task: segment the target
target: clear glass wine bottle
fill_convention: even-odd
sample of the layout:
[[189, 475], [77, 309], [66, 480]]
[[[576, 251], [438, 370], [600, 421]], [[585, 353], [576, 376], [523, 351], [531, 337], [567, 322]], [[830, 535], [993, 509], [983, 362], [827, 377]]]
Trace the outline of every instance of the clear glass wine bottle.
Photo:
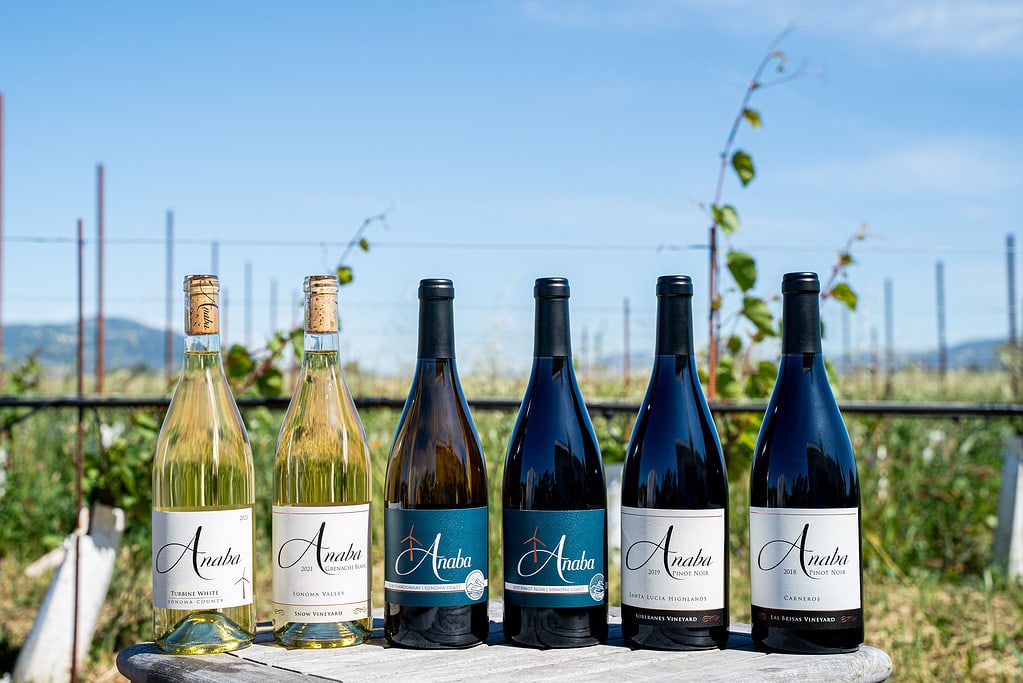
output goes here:
[[369, 449], [362, 424], [344, 378], [339, 355], [338, 284], [334, 275], [305, 277], [304, 290], [306, 296], [303, 358], [295, 389], [280, 430], [273, 474], [272, 580], [274, 635], [282, 645], [299, 648], [328, 648], [362, 644], [372, 633], [370, 597], [370, 530], [371, 470]]
[[220, 349], [218, 279], [210, 274], [185, 277], [185, 351], [181, 373], [159, 435], [152, 471], [152, 497], [154, 640], [162, 651], [180, 654], [201, 654], [231, 651], [248, 646], [254, 638], [256, 625], [253, 605], [254, 477], [252, 454], [244, 425], [226, 379]]

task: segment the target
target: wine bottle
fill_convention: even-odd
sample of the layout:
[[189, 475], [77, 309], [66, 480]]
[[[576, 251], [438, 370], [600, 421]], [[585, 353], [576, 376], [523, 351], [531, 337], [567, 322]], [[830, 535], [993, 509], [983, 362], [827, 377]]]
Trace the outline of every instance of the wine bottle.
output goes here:
[[182, 370], [158, 438], [152, 474], [152, 527], [154, 639], [161, 651], [180, 654], [199, 654], [224, 652], [247, 647], [254, 638], [256, 625], [253, 605], [254, 477], [252, 453], [244, 425], [226, 379], [220, 349], [218, 296], [220, 283], [213, 275], [195, 275], [184, 278], [186, 322]]
[[574, 374], [570, 343], [569, 316], [569, 284], [565, 278], [539, 278], [535, 284], [535, 342], [531, 375], [511, 438], [506, 461], [503, 486], [504, 635], [510, 643], [541, 648], [561, 648], [585, 646], [604, 642], [607, 637], [607, 518], [604, 473], [597, 441]]
[[488, 637], [489, 551], [488, 499], [486, 469], [481, 445], [460, 384], [455, 361], [453, 323], [453, 284], [448, 279], [423, 279], [419, 287], [419, 328], [417, 365], [391, 449], [385, 479], [385, 584], [385, 636], [392, 645], [426, 649], [465, 648], [484, 642]]
[[305, 303], [304, 352], [295, 389], [282, 423], [274, 462], [272, 524], [272, 588], [275, 638], [286, 647], [309, 648], [341, 647], [363, 643], [372, 632], [370, 597], [370, 454], [364, 430], [344, 378], [339, 358], [338, 283], [335, 275], [307, 276], [304, 283]]
[[787, 273], [783, 279], [782, 352], [777, 381], [757, 440], [750, 481], [750, 524], [752, 635], [755, 645], [772, 650], [797, 653], [831, 653], [854, 651], [863, 640], [859, 481], [849, 436], [828, 382], [821, 350], [818, 276], [814, 273]]
[[631, 646], [671, 650], [691, 650], [725, 646], [728, 636], [728, 495], [727, 474], [718, 435], [699, 382], [694, 351], [692, 320], [692, 280], [687, 276], [661, 276], [657, 282], [657, 331], [655, 357], [649, 385], [637, 418], [624, 463], [621, 512], [622, 634]]

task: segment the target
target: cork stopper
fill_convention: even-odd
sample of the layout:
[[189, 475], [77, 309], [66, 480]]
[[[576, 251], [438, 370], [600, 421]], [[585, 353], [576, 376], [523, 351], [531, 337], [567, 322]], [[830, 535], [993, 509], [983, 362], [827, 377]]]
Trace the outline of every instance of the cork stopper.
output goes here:
[[339, 287], [336, 275], [313, 275], [305, 277], [304, 284], [304, 291], [306, 295], [305, 322], [305, 332], [314, 334], [329, 333], [339, 332], [338, 321], [337, 295]]
[[219, 281], [216, 275], [189, 275], [184, 278], [184, 289], [186, 300], [186, 312], [185, 331], [186, 335], [202, 335], [219, 334]]

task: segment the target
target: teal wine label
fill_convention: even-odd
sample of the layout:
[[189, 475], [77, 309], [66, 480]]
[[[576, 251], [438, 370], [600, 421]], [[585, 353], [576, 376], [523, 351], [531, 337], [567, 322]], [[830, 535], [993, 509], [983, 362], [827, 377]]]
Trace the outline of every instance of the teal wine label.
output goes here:
[[504, 527], [504, 551], [505, 600], [514, 605], [532, 607], [589, 607], [606, 602], [605, 510], [531, 511], [505, 509], [503, 517]]
[[385, 602], [408, 606], [450, 606], [485, 602], [488, 598], [488, 508], [413, 510], [385, 507]]

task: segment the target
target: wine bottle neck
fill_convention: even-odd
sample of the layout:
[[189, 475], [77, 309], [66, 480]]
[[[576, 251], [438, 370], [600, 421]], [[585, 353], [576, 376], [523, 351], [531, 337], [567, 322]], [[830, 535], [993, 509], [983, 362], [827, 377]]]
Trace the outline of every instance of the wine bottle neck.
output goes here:
[[536, 298], [536, 306], [534, 340], [534, 357], [571, 357], [571, 351], [568, 302], [568, 297], [560, 298]]
[[209, 353], [215, 353], [219, 354], [221, 350], [221, 341], [219, 333], [211, 334], [186, 334], [184, 338], [184, 350], [187, 357], [188, 354]]
[[455, 359], [453, 324], [453, 299], [425, 298], [420, 300], [418, 359]]
[[784, 294], [783, 303], [782, 334], [782, 354], [801, 353], [820, 354], [822, 350], [820, 322], [820, 298], [818, 292], [797, 292]]
[[659, 296], [657, 300], [657, 335], [655, 351], [656, 355], [692, 355], [693, 348], [692, 305], [691, 296]]
[[[316, 333], [307, 331], [304, 336], [304, 350], [307, 354], [310, 352], [338, 352], [339, 348], [339, 334], [336, 332]], [[304, 356], [303, 362], [306, 361]]]

